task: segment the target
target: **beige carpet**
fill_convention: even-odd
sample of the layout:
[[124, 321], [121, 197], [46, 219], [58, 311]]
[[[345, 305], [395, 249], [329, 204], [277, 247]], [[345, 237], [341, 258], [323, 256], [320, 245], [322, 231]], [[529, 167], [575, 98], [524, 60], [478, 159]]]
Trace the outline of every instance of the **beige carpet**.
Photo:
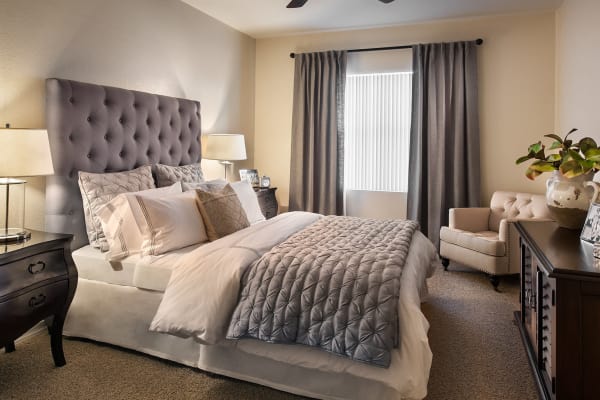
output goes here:
[[[434, 356], [430, 379], [428, 399], [445, 400], [481, 399], [524, 400], [537, 398], [531, 374], [516, 326], [512, 323], [512, 312], [518, 308], [518, 279], [501, 283], [502, 293], [494, 292], [483, 274], [460, 271], [438, 271], [430, 281], [431, 299], [422, 307], [431, 324], [430, 339]], [[64, 340], [64, 347], [68, 365], [62, 368], [54, 368], [51, 358], [48, 335], [40, 334], [17, 344], [17, 352], [9, 354], [0, 353], [0, 399], [209, 399], [213, 400], [246, 399], [300, 399], [298, 397], [259, 386], [208, 374], [151, 357], [101, 344], [78, 340]]]

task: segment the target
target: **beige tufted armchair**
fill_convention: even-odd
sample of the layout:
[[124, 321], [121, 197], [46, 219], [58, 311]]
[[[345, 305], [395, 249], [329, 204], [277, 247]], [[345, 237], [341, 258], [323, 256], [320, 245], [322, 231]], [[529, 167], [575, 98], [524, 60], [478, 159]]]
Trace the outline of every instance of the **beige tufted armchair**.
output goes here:
[[488, 273], [493, 286], [497, 290], [500, 275], [519, 274], [520, 264], [520, 255], [518, 237], [512, 222], [519, 220], [551, 220], [546, 204], [545, 196], [533, 194], [502, 191], [498, 191], [493, 194], [489, 208], [455, 208], [449, 210], [449, 226], [440, 228], [440, 253], [444, 267], [446, 271], [451, 260]]

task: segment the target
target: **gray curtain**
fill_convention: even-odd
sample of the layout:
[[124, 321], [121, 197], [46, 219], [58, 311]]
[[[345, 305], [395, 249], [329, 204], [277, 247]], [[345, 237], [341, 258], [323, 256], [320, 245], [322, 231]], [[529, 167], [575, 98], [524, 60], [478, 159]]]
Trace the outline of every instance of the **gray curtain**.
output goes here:
[[300, 210], [328, 214], [343, 215], [343, 184], [344, 96], [346, 73], [346, 51], [329, 51], [327, 52], [295, 54], [294, 94], [292, 128], [291, 165], [289, 211]]
[[441, 226], [447, 225], [449, 208], [478, 206], [480, 197], [480, 158], [476, 43], [465, 42], [429, 44], [413, 46], [413, 86], [410, 149], [408, 203], [408, 218], [420, 221], [422, 231], [439, 247], [439, 231]]

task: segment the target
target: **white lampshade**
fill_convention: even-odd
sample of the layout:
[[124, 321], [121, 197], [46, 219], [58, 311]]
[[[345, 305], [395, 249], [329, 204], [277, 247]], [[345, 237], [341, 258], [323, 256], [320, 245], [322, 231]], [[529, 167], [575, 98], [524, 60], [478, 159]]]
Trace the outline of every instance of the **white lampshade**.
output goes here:
[[25, 181], [14, 177], [49, 175], [54, 174], [47, 132], [46, 130], [20, 129], [0, 129], [0, 243], [25, 240], [31, 235], [24, 227], [25, 203]]
[[244, 160], [247, 158], [245, 144], [244, 135], [240, 134], [210, 134], [202, 136], [202, 154], [203, 158], [214, 160], [227, 161]]
[[39, 129], [0, 129], [0, 177], [18, 177], [31, 176], [50, 175], [54, 174], [49, 144], [47, 131]]

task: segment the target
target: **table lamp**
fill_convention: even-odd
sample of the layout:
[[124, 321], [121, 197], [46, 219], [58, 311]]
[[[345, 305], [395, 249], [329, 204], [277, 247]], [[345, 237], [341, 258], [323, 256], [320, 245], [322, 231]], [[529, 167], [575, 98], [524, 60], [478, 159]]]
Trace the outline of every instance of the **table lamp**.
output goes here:
[[25, 205], [25, 187], [26, 181], [16, 177], [51, 175], [54, 173], [51, 157], [47, 131], [35, 129], [0, 129], [0, 243], [25, 240], [30, 237], [31, 233], [24, 229]]
[[202, 136], [202, 156], [207, 159], [214, 160], [219, 160], [222, 165], [223, 163], [225, 170], [225, 179], [227, 179], [227, 169], [229, 165], [233, 165], [231, 161], [240, 160], [244, 160], [247, 158], [245, 144], [244, 135], [240, 134], [210, 134]]

